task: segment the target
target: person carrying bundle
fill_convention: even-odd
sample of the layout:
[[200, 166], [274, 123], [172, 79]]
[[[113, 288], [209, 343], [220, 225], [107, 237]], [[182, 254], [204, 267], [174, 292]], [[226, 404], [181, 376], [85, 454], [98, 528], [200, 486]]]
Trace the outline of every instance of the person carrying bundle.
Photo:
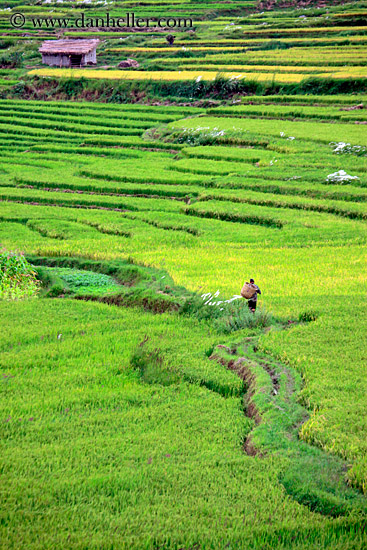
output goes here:
[[250, 282], [245, 282], [245, 283], [242, 288], [241, 292], [241, 296], [246, 299], [248, 300], [248, 306], [250, 310], [254, 313], [256, 311], [257, 301], [257, 297], [259, 293], [261, 296], [261, 291], [259, 287], [255, 284], [254, 279], [250, 278]]

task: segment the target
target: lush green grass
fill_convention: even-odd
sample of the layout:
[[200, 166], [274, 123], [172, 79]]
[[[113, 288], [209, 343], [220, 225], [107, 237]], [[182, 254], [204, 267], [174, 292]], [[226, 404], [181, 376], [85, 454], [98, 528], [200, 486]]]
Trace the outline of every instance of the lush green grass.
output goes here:
[[361, 121], [366, 120], [366, 116], [364, 112], [352, 111], [347, 112], [339, 110], [341, 108], [327, 108], [302, 106], [292, 107], [285, 107], [281, 105], [263, 106], [247, 105], [240, 106], [214, 109], [209, 111], [209, 114], [248, 118], [253, 117], [278, 118], [285, 119], [301, 119], [303, 118], [327, 120], [336, 120], [341, 122], [357, 120]]
[[[334, 125], [317, 122], [279, 122], [277, 129], [271, 121], [202, 116], [171, 123], [167, 130], [149, 131], [146, 137], [154, 150], [146, 151], [143, 138], [117, 150], [107, 138], [101, 148], [98, 135], [92, 138], [93, 147], [82, 147], [86, 130], [94, 131], [94, 118], [100, 122], [102, 132], [110, 132], [109, 121], [124, 112], [124, 120], [136, 115], [135, 110], [84, 104], [80, 108], [88, 113], [82, 134], [67, 131], [62, 125], [46, 138], [33, 133], [33, 121], [25, 117], [16, 141], [21, 151], [27, 148], [15, 164], [8, 139], [2, 142], [4, 174], [0, 195], [9, 202], [2, 203], [1, 239], [9, 247], [16, 248], [27, 243], [27, 252], [52, 256], [73, 255], [104, 259], [130, 256], [140, 262], [165, 265], [177, 281], [189, 288], [215, 292], [214, 285], [229, 296], [238, 293], [245, 272], [255, 273], [266, 286], [266, 301], [270, 306], [295, 317], [308, 309], [309, 295], [315, 292], [321, 296], [319, 312], [323, 312], [324, 288], [330, 296], [344, 295], [343, 281], [348, 271], [348, 292], [363, 292], [362, 247], [365, 242], [365, 157], [352, 154], [336, 155], [329, 144], [331, 130], [333, 139], [363, 145], [361, 129], [353, 124]], [[364, 487], [363, 445], [359, 446], [351, 436], [345, 436], [351, 445], [337, 451], [350, 460], [357, 460], [349, 478], [360, 487]], [[63, 109], [67, 118], [76, 109], [72, 106], [37, 103], [40, 127], [51, 123], [52, 113]], [[344, 185], [327, 182], [327, 175], [342, 167], [359, 178]], [[337, 324], [327, 335], [333, 342], [336, 362], [344, 355], [336, 344], [340, 328]], [[342, 309], [336, 305], [324, 312], [327, 320], [337, 314], [341, 326], [347, 321]], [[331, 405], [327, 433], [338, 432], [339, 422]], [[24, 102], [6, 103], [7, 108], [12, 107], [15, 118], [30, 107]], [[317, 441], [311, 422], [302, 431], [309, 441]], [[139, 116], [147, 114], [150, 120], [158, 119], [155, 109], [145, 107]], [[279, 294], [299, 297], [290, 308], [287, 298], [279, 301]], [[108, 151], [118, 151], [120, 156], [106, 157]], [[359, 363], [357, 356], [351, 367], [353, 374]], [[304, 281], [304, 272], [312, 274], [310, 281]], [[105, 119], [100, 116], [107, 107], [109, 116]], [[235, 149], [234, 142], [248, 147]], [[195, 132], [186, 134], [184, 128], [192, 128]], [[357, 318], [357, 325], [361, 324], [362, 312]], [[323, 344], [317, 353], [323, 357]], [[297, 136], [289, 141], [288, 134]]]
[[[352, 483], [360, 485], [365, 493], [367, 487], [362, 472], [365, 465], [366, 449], [366, 440], [360, 437], [366, 428], [362, 402], [364, 392], [362, 380], [365, 374], [363, 364], [363, 348], [360, 344], [361, 338], [361, 319], [365, 313], [364, 300], [357, 292], [350, 307], [344, 297], [336, 297], [330, 300], [326, 296], [310, 300], [309, 306], [315, 308], [319, 311], [324, 310], [323, 316], [316, 322], [307, 327], [307, 337], [304, 327], [295, 328], [294, 331], [263, 340], [262, 349], [274, 352], [284, 361], [295, 364], [304, 377], [306, 383], [301, 393], [301, 400], [313, 413], [309, 421], [301, 427], [300, 435], [303, 440], [316, 444], [327, 450], [355, 461], [348, 476]], [[327, 365], [327, 377], [322, 365]], [[331, 333], [335, 333], [335, 340], [330, 339]], [[360, 369], [352, 368], [356, 364], [360, 365]], [[341, 361], [342, 348], [344, 351]]]
[[[1, 425], [1, 494], [0, 546], [5, 549], [225, 549], [365, 549], [367, 484], [365, 335], [366, 329], [366, 149], [364, 109], [344, 110], [365, 101], [365, 3], [283, 10], [253, 9], [253, 2], [164, 4], [153, 1], [133, 8], [144, 16], [170, 11], [195, 17], [194, 33], [177, 32], [174, 47], [168, 50], [164, 34], [91, 31], [106, 40], [99, 46], [98, 63], [114, 68], [126, 55], [138, 59], [144, 79], [138, 82], [36, 79], [24, 76], [30, 68], [40, 68], [39, 39], [20, 36], [33, 30], [9, 31], [8, 10], [0, 18], [0, 28], [8, 33], [1, 50], [0, 151], [0, 243], [9, 250], [24, 250], [44, 284], [36, 300], [0, 302]], [[258, 73], [270, 82], [217, 80], [179, 83], [149, 82], [149, 71], [222, 71], [231, 66], [238, 72]], [[256, 315], [251, 315], [243, 299], [225, 303], [253, 276], [262, 290]], [[74, 13], [72, 3], [22, 6], [14, 0], [8, 6], [32, 16], [55, 9], [54, 16]], [[272, 80], [275, 72], [288, 79], [293, 70], [298, 80], [308, 74], [314, 78], [301, 83], [278, 85]], [[118, 1], [109, 7], [111, 17], [127, 10], [126, 5]], [[356, 179], [329, 180], [328, 176], [342, 170]], [[88, 13], [100, 13], [104, 6], [91, 3]], [[344, 78], [324, 79], [328, 72]]]
[[226, 118], [210, 116], [196, 119], [182, 120], [171, 124], [171, 128], [178, 128], [200, 132], [204, 130], [208, 133], [213, 132], [224, 132], [224, 136], [228, 133], [241, 144], [242, 135], [245, 140], [247, 132], [255, 132], [261, 134], [268, 134], [272, 136], [279, 136], [283, 133], [284, 140], [290, 137], [324, 143], [328, 143], [332, 141], [346, 141], [358, 145], [367, 145], [367, 140], [357, 125], [349, 125], [345, 127], [338, 125], [325, 123], [321, 125], [314, 122], [308, 122], [301, 121], [296, 123], [286, 120], [258, 120], [235, 118], [230, 117]]
[[70, 268], [46, 268], [45, 272], [45, 276], [53, 277], [55, 276], [60, 279], [63, 283], [65, 291], [74, 295], [108, 295], [112, 293], [119, 293], [120, 287], [113, 278], [107, 275], [82, 270], [78, 270]]
[[12, 252], [2, 249], [0, 252], [0, 300], [14, 300], [27, 298], [36, 296], [39, 289], [39, 285], [34, 271], [22, 254]]
[[[252, 458], [243, 453], [241, 444], [254, 425], [243, 415], [240, 397], [223, 397], [195, 383], [189, 371], [214, 373], [218, 369], [230, 385], [239, 386], [237, 376], [206, 357], [219, 337], [196, 322], [165, 315], [153, 318], [139, 310], [124, 310], [100, 304], [40, 300], [8, 309], [2, 306], [1, 360], [5, 374], [2, 433], [2, 468], [8, 482], [2, 486], [2, 500], [5, 504], [2, 526], [8, 548], [54, 548], [69, 547], [110, 548], [111, 544], [122, 548], [189, 547], [197, 543], [206, 548], [223, 548], [229, 544], [243, 548], [295, 548], [307, 548], [325, 547], [362, 548], [365, 540], [357, 516], [331, 520], [311, 512], [291, 499], [277, 479], [290, 463], [286, 457]], [[138, 369], [136, 354], [145, 340], [159, 357], [155, 371]], [[174, 380], [163, 375], [173, 370], [179, 376]], [[14, 359], [11, 367], [8, 362], [10, 352]], [[15, 345], [16, 355], [8, 349]], [[187, 375], [193, 382], [184, 382]]]

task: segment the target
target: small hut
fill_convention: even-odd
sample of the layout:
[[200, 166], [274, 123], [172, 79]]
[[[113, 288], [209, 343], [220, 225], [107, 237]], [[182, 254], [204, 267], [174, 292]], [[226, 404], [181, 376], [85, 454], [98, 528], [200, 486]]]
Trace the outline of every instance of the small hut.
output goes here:
[[60, 40], [50, 40], [43, 42], [39, 50], [42, 55], [42, 63], [52, 66], [63, 67], [81, 67], [87, 65], [96, 65], [96, 49], [100, 41], [97, 39], [62, 39]]

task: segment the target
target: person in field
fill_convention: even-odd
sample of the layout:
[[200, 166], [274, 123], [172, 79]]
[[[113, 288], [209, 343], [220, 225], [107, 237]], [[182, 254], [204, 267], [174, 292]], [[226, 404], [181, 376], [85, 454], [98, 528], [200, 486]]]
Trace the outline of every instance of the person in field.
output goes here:
[[248, 306], [251, 312], [252, 310], [253, 314], [256, 310], [257, 304], [257, 298], [259, 293], [261, 296], [261, 291], [260, 289], [255, 283], [253, 278], [250, 279], [250, 284], [254, 285], [256, 288], [255, 294], [248, 300]]

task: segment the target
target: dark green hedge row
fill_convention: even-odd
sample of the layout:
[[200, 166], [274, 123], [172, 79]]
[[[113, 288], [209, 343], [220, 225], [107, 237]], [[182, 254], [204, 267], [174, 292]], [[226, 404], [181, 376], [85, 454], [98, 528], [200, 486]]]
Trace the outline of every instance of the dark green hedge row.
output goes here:
[[128, 81], [80, 79], [58, 79], [33, 77], [25, 79], [14, 86], [1, 92], [1, 98], [14, 98], [51, 100], [55, 97], [72, 100], [89, 100], [110, 103], [148, 102], [153, 99], [162, 98], [179, 101], [181, 99], [189, 100], [212, 99], [226, 99], [237, 94], [252, 94], [259, 95], [288, 94], [292, 95], [301, 94], [334, 94], [358, 92], [367, 92], [367, 79], [361, 78], [357, 79], [309, 78], [295, 84], [282, 84], [274, 82], [262, 82], [247, 80], [231, 80], [220, 77], [213, 81], [153, 81], [149, 80], [141, 81]]

